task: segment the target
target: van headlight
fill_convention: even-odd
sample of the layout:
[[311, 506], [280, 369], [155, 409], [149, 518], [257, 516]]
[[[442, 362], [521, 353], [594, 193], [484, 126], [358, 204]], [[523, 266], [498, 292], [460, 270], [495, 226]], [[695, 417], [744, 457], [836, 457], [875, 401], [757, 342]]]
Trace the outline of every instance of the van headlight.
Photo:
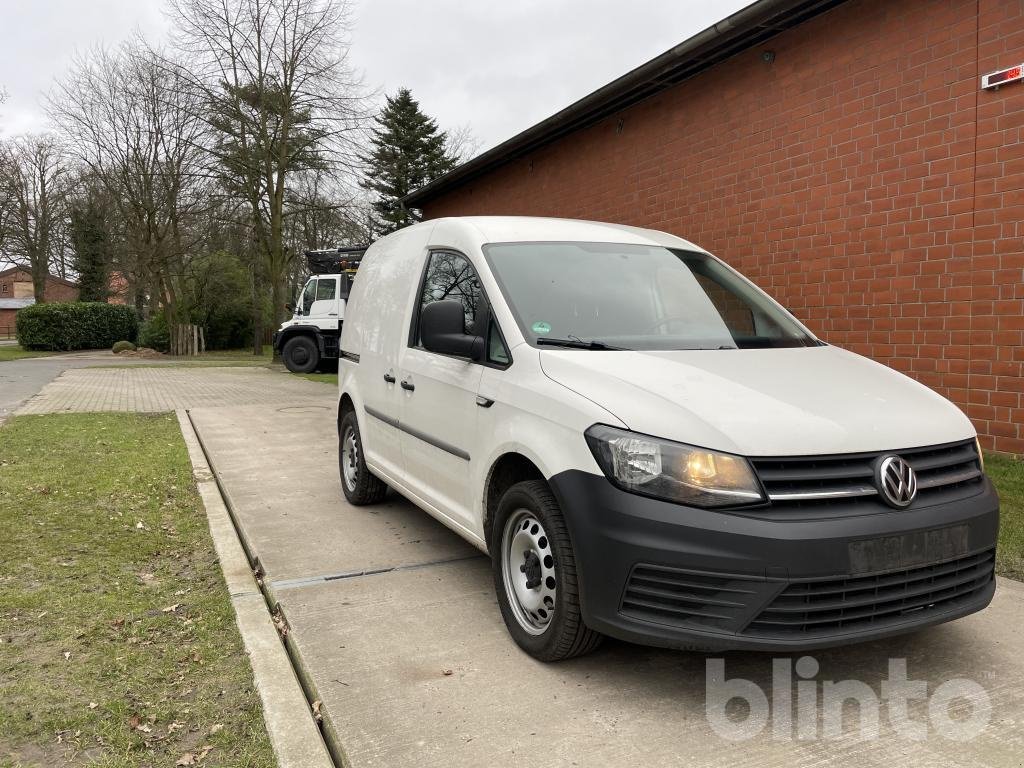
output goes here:
[[598, 424], [586, 430], [585, 437], [601, 469], [612, 483], [626, 491], [699, 507], [718, 507], [742, 505], [765, 501], [760, 486], [747, 460], [739, 456], [721, 453]]

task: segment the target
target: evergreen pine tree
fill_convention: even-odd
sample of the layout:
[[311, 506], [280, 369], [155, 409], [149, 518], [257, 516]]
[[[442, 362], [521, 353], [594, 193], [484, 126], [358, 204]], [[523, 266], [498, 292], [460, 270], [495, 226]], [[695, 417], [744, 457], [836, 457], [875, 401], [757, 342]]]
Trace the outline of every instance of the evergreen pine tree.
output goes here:
[[79, 275], [79, 301], [106, 301], [109, 294], [109, 273], [111, 261], [106, 216], [102, 203], [96, 199], [94, 195], [89, 195], [87, 199], [80, 204], [73, 207], [71, 213], [71, 240], [74, 253], [72, 266]]
[[448, 135], [439, 129], [435, 121], [420, 110], [419, 105], [407, 88], [401, 88], [394, 97], [386, 97], [386, 104], [377, 117], [371, 140], [373, 151], [362, 159], [368, 169], [362, 185], [376, 194], [373, 206], [376, 230], [382, 236], [420, 220], [419, 212], [406, 208], [402, 201], [404, 196], [454, 168], [459, 162], [448, 152]]

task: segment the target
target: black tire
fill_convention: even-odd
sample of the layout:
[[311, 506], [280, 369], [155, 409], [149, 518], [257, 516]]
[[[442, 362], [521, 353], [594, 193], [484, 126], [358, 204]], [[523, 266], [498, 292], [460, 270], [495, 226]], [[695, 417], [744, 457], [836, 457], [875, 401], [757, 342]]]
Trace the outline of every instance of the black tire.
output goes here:
[[[369, 472], [364, 460], [360, 433], [355, 411], [349, 410], [344, 413], [339, 424], [339, 472], [341, 485], [345, 496], [349, 503], [358, 506], [373, 504], [383, 501], [387, 492], [387, 485]], [[354, 456], [351, 451], [346, 455], [346, 440], [350, 433], [354, 443]], [[351, 472], [346, 473], [346, 464], [348, 460], [352, 462], [350, 466]]]
[[[581, 613], [578, 578], [574, 553], [567, 526], [556, 501], [546, 483], [539, 479], [514, 484], [500, 499], [493, 530], [492, 555], [492, 570], [497, 599], [505, 624], [516, 643], [531, 656], [545, 662], [559, 661], [591, 652], [601, 643], [603, 636], [585, 625]], [[525, 629], [521, 621], [530, 622], [530, 617], [516, 618], [528, 612], [506, 586], [503, 562], [506, 556], [506, 527], [511, 526], [519, 533], [519, 520], [529, 524], [530, 516], [540, 523], [540, 549], [537, 554], [546, 562], [551, 554], [551, 573], [556, 586], [550, 618], [545, 610], [537, 610], [548, 621], [542, 628], [534, 626], [532, 632]], [[526, 580], [530, 578], [526, 566], [513, 562], [510, 566], [510, 573], [523, 573]], [[516, 536], [510, 532], [510, 540]], [[513, 599], [518, 607], [513, 607]]]
[[308, 336], [295, 336], [288, 340], [283, 347], [282, 356], [285, 365], [289, 371], [299, 373], [310, 373], [315, 371], [320, 361], [319, 351], [316, 341]]

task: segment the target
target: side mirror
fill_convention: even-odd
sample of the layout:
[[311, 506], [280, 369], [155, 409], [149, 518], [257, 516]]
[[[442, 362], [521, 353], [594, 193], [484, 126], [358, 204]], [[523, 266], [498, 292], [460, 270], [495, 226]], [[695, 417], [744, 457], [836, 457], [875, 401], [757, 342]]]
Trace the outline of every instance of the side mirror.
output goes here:
[[465, 333], [464, 326], [465, 320], [462, 302], [458, 300], [444, 300], [429, 304], [423, 308], [420, 318], [420, 334], [424, 346], [428, 351], [468, 358], [475, 361], [484, 359], [484, 342], [483, 338]]
[[294, 304], [289, 302], [285, 304], [285, 307], [287, 311], [293, 314], [295, 313], [295, 306]]

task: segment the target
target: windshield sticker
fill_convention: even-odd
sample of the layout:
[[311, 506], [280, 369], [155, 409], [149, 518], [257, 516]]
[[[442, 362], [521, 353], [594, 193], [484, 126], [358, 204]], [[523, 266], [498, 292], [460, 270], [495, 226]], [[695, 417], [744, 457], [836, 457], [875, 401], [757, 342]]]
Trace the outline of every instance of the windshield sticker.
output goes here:
[[536, 334], [546, 334], [550, 333], [551, 329], [551, 325], [544, 321], [536, 321], [531, 327], [532, 331]]

